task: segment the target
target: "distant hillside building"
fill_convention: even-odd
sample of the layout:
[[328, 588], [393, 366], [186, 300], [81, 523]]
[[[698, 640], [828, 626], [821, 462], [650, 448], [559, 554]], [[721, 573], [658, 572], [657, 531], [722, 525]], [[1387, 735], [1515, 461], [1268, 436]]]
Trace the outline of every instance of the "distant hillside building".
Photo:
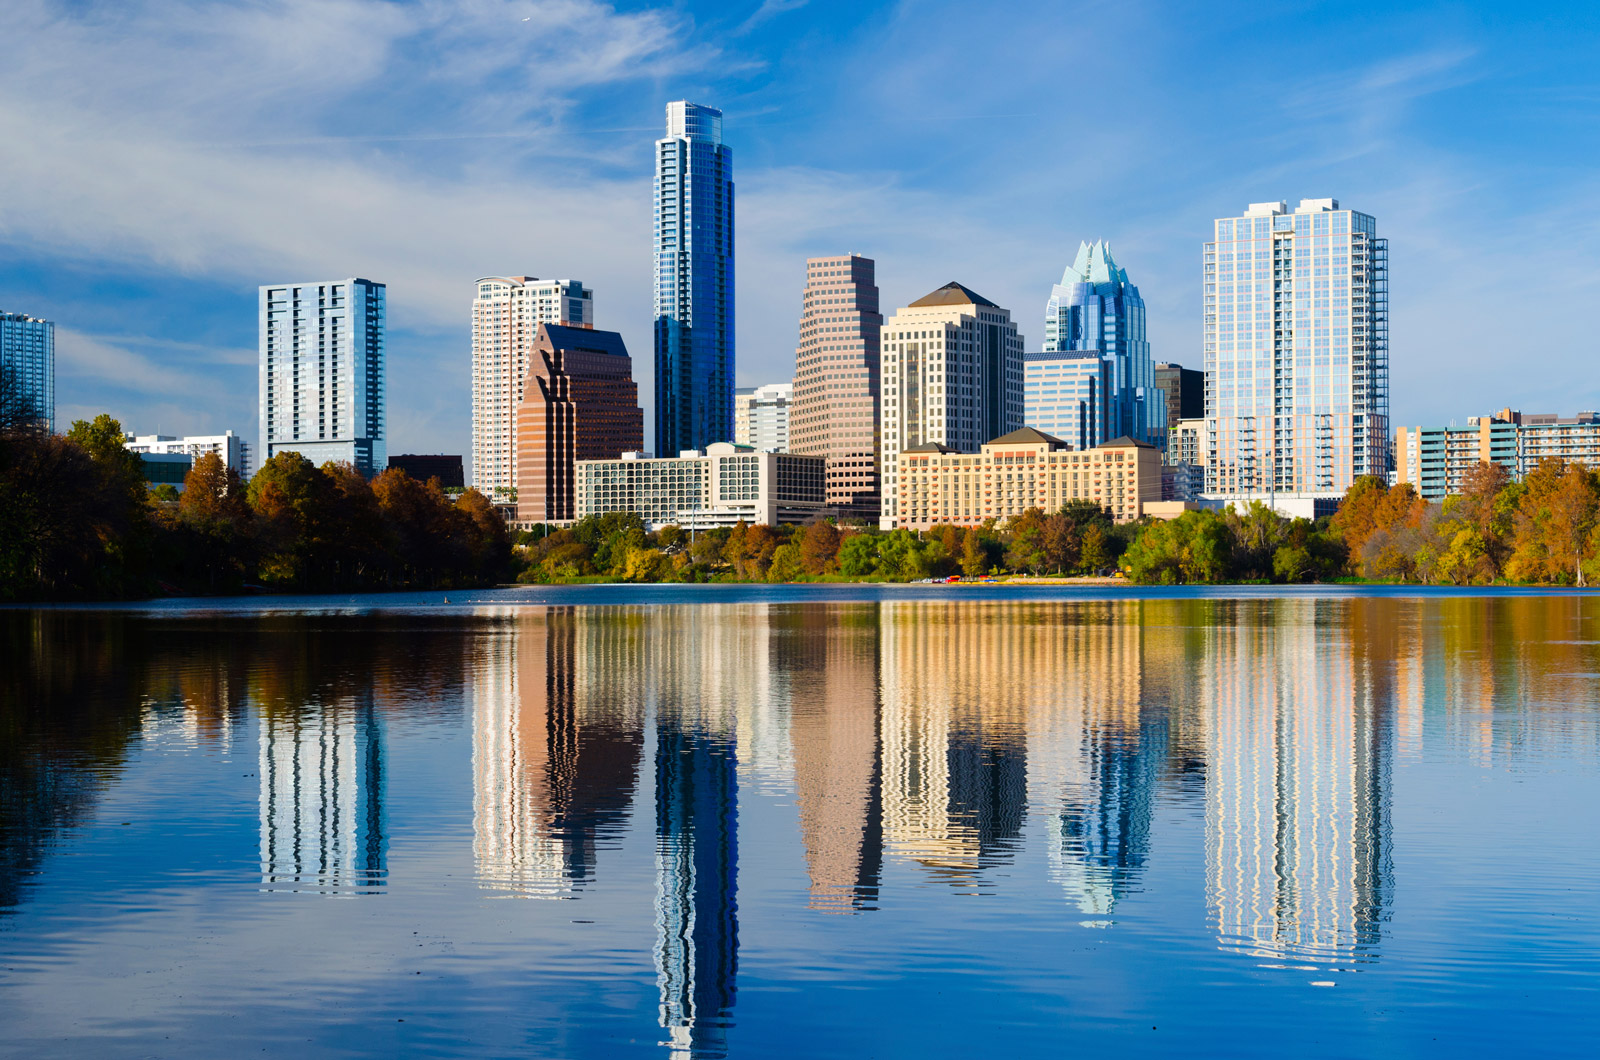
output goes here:
[[422, 482], [438, 478], [443, 489], [464, 488], [465, 483], [462, 455], [403, 454], [390, 457], [387, 467], [404, 471], [412, 478]]
[[643, 415], [631, 369], [631, 360], [620, 333], [541, 323], [531, 351], [529, 371], [517, 417], [517, 520], [526, 523], [575, 519], [575, 465], [577, 461], [615, 458], [643, 447]]

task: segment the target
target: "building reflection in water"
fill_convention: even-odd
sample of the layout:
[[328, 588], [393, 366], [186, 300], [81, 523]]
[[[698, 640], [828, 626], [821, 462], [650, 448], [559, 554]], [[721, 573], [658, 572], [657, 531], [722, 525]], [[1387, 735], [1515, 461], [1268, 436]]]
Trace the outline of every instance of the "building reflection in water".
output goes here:
[[[1278, 600], [1271, 607], [1237, 602], [1232, 622], [1215, 627], [1202, 683], [1210, 721], [1206, 822], [1210, 904], [1222, 943], [1267, 958], [1295, 957], [1332, 962], [1370, 957], [1388, 909], [1392, 884], [1389, 814], [1393, 749], [1392, 676], [1393, 629], [1371, 627], [1369, 600], [1347, 606], [1330, 601]], [[1346, 624], [1335, 636], [1321, 609], [1337, 606]]]
[[299, 706], [263, 706], [259, 720], [259, 821], [262, 888], [336, 894], [366, 893], [384, 884], [387, 843], [384, 815], [385, 768], [382, 724], [376, 712], [371, 688], [354, 696]]
[[483, 638], [468, 682], [473, 721], [474, 853], [478, 877], [485, 886], [515, 896], [556, 898], [593, 876], [598, 839], [621, 828], [632, 804], [643, 747], [643, 717], [639, 691], [642, 665], [639, 626], [588, 610], [565, 608], [518, 614]]
[[709, 1057], [725, 1056], [736, 990], [738, 935], [737, 915], [739, 719], [743, 713], [771, 713], [770, 640], [772, 616], [766, 607], [732, 608], [711, 605], [655, 610], [646, 680], [655, 714], [656, 834], [656, 962], [660, 998], [659, 1021], [668, 1034], [664, 1044], [675, 1054]]
[[792, 714], [790, 722], [798, 815], [808, 878], [810, 908], [831, 913], [849, 913], [877, 907], [883, 856], [882, 759], [878, 614], [875, 606], [857, 604], [831, 608], [794, 609], [784, 614], [774, 648], [775, 668], [787, 675]]
[[914, 601], [880, 604], [884, 845], [892, 856], [916, 863], [961, 888], [981, 886], [981, 870], [1013, 855], [1020, 840], [1027, 794], [1026, 707], [1038, 661], [1031, 653], [1041, 640], [1027, 620], [998, 608], [950, 602]]

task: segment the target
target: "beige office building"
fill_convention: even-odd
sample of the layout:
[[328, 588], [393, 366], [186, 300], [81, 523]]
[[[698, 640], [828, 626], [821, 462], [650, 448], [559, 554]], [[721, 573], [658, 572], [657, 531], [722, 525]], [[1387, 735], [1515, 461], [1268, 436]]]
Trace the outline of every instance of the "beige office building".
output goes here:
[[1118, 522], [1134, 521], [1144, 515], [1146, 506], [1162, 502], [1161, 452], [1155, 447], [1124, 437], [1087, 451], [1071, 451], [1064, 441], [1027, 426], [983, 445], [979, 454], [963, 454], [933, 442], [903, 450], [897, 462], [898, 493], [894, 527], [922, 530], [941, 525], [976, 526], [988, 519], [1008, 520], [1033, 507], [1053, 513], [1072, 500], [1094, 500]]
[[470, 484], [496, 502], [508, 502], [517, 484], [517, 412], [531, 367], [531, 353], [540, 323], [592, 328], [594, 323], [592, 291], [576, 280], [540, 280], [532, 276], [480, 278], [472, 310], [472, 436]]
[[994, 439], [1024, 426], [1023, 342], [1007, 310], [953, 281], [898, 311], [884, 327], [881, 446], [885, 468], [885, 491], [880, 526], [885, 529], [906, 524], [899, 519], [897, 455], [904, 451], [927, 443], [951, 452], [974, 453], [986, 439]]
[[827, 504], [846, 515], [876, 519], [880, 509], [879, 412], [880, 337], [883, 323], [873, 260], [855, 255], [809, 258], [797, 347], [793, 405], [790, 409], [789, 451], [827, 458]]

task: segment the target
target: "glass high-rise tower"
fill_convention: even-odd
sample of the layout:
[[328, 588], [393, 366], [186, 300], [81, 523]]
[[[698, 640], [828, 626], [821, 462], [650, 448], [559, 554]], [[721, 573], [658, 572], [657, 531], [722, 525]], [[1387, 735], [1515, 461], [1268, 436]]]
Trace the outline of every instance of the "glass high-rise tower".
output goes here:
[[1099, 240], [1095, 244], [1081, 243], [1074, 263], [1066, 269], [1060, 283], [1053, 286], [1046, 310], [1044, 352], [1051, 353], [1098, 350], [1108, 364], [1108, 391], [1103, 395], [1106, 439], [1126, 436], [1165, 449], [1165, 402], [1156, 399], [1153, 361], [1146, 333], [1146, 309], [1138, 288], [1128, 281], [1127, 272], [1115, 263], [1109, 245]]
[[13, 377], [5, 384], [11, 391], [0, 395], [0, 400], [16, 405], [3, 410], [7, 420], [20, 419], [24, 409], [50, 431], [54, 431], [55, 403], [54, 323], [19, 313], [0, 312], [0, 367]]
[[1208, 494], [1247, 495], [1286, 492], [1343, 493], [1358, 476], [1388, 474], [1388, 364], [1387, 241], [1376, 236], [1374, 217], [1340, 207], [1335, 199], [1303, 199], [1292, 213], [1285, 202], [1253, 203], [1241, 217], [1216, 219], [1213, 240], [1204, 245], [1205, 410], [1210, 458], [1205, 479]]
[[266, 461], [283, 452], [296, 451], [315, 464], [331, 461], [351, 463], [363, 476], [372, 477], [387, 468], [385, 353], [386, 285], [361, 278], [263, 286], [259, 290], [259, 394], [260, 448]]
[[684, 449], [702, 449], [710, 443], [731, 440], [734, 368], [734, 231], [731, 151], [722, 142], [722, 111], [679, 100], [667, 105], [667, 135], [655, 143], [655, 419], [657, 456], [673, 456]]

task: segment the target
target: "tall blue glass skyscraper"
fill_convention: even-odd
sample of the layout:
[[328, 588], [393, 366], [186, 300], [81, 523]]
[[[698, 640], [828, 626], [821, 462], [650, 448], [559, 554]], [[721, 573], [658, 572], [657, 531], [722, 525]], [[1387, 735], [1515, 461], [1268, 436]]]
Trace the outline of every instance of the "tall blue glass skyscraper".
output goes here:
[[667, 135], [656, 143], [655, 208], [655, 412], [657, 456], [673, 456], [683, 449], [702, 449], [710, 443], [733, 440], [734, 324], [734, 242], [731, 152], [722, 142], [722, 111], [683, 101], [667, 104]]
[[[54, 326], [52, 322], [17, 313], [0, 312], [0, 365], [14, 378], [8, 385], [16, 388], [18, 392], [7, 395], [6, 401], [21, 401], [42, 424], [53, 432], [55, 424]], [[8, 408], [6, 412], [9, 419], [16, 410]]]
[[1154, 366], [1147, 339], [1145, 305], [1137, 287], [1129, 282], [1126, 271], [1116, 265], [1108, 245], [1098, 240], [1094, 245], [1082, 243], [1074, 263], [1064, 272], [1061, 282], [1053, 287], [1046, 311], [1045, 353], [1097, 350], [1108, 363], [1109, 390], [1105, 397], [1105, 420], [1108, 439], [1125, 436], [1165, 448], [1166, 419], [1165, 405], [1155, 391]]

